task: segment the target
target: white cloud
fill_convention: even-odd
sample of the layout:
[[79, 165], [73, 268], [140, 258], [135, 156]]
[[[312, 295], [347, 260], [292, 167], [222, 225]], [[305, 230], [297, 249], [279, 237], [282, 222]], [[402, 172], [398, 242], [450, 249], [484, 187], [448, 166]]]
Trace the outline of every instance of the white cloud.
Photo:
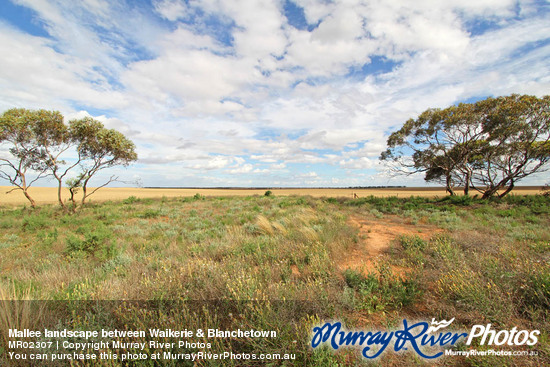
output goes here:
[[215, 157], [208, 159], [206, 163], [194, 165], [192, 168], [200, 170], [211, 170], [224, 168], [230, 165], [233, 161], [230, 157], [219, 156], [215, 156]]
[[286, 168], [286, 164], [284, 163], [280, 163], [276, 164], [272, 164], [270, 167], [270, 170], [281, 170]]
[[[179, 177], [198, 182], [216, 182], [215, 174], [231, 174], [230, 183], [251, 182], [249, 176], [269, 176], [272, 182], [346, 184], [346, 170], [378, 170], [377, 158], [390, 131], [429, 107], [442, 107], [472, 97], [515, 93], [547, 94], [550, 89], [550, 16], [536, 2], [507, 0], [395, 1], [331, 1], [295, 0], [302, 7], [310, 29], [296, 29], [287, 22], [281, 1], [155, 0], [150, 9], [117, 1], [91, 0], [76, 2], [18, 0], [19, 4], [34, 10], [36, 24], [42, 24], [50, 37], [38, 37], [27, 34], [4, 21], [0, 26], [0, 105], [4, 109], [16, 106], [59, 109], [68, 117], [91, 115], [131, 137], [137, 144], [141, 163], [157, 167], [158, 163], [178, 168], [164, 179], [175, 183]], [[324, 165], [313, 177], [297, 173], [293, 163]], [[376, 74], [361, 70], [376, 70], [382, 57], [390, 69], [381, 68]], [[275, 171], [280, 177], [270, 176], [266, 170]], [[351, 69], [358, 75], [347, 77]]]
[[249, 164], [245, 164], [241, 166], [230, 170], [228, 172], [231, 174], [243, 174], [252, 172], [254, 168], [253, 169], [253, 165]]
[[368, 169], [378, 167], [379, 163], [378, 159], [370, 159], [366, 157], [362, 157], [357, 159], [342, 160], [338, 163], [342, 168], [349, 169], [355, 169], [353, 170], [362, 169]]
[[59, 53], [52, 49], [51, 41], [45, 38], [29, 36], [0, 23], [0, 51], [3, 55], [0, 61], [0, 67], [2, 74], [0, 82], [4, 91], [1, 101], [2, 107], [21, 106], [37, 108], [41, 107], [68, 110], [67, 100], [70, 99], [93, 105], [97, 108], [122, 108], [126, 106], [126, 98], [123, 93], [112, 89], [101, 74], [97, 73], [89, 62], [80, 63], [73, 57]]
[[166, 19], [172, 21], [182, 18], [187, 14], [188, 10], [187, 6], [186, 6], [185, 2], [178, 0], [159, 0], [153, 2], [154, 8], [156, 12]]

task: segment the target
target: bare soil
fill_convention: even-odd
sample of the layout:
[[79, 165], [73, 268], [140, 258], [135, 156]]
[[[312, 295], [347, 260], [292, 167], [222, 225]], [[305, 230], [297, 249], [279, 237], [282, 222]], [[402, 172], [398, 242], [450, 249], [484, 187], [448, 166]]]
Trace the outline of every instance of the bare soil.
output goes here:
[[[397, 239], [403, 235], [416, 235], [425, 240], [429, 239], [435, 234], [442, 231], [436, 227], [424, 224], [413, 224], [398, 216], [386, 215], [382, 218], [368, 218], [357, 216], [352, 216], [349, 220], [349, 224], [359, 229], [359, 244], [350, 251], [343, 255], [338, 264], [338, 268], [342, 271], [348, 269], [352, 269], [361, 272], [365, 275], [376, 270], [376, 262], [389, 252], [391, 248], [397, 245]], [[396, 274], [404, 274], [408, 269], [396, 266], [391, 266], [391, 270]]]

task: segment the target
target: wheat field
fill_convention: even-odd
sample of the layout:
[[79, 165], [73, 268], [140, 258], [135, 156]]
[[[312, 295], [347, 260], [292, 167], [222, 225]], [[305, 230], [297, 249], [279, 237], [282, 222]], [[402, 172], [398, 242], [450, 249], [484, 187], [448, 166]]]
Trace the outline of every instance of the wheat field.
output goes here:
[[[360, 198], [369, 196], [382, 197], [398, 196], [403, 198], [412, 196], [429, 197], [442, 197], [447, 195], [444, 188], [434, 187], [380, 188], [271, 188], [264, 188], [258, 189], [250, 188], [141, 188], [127, 187], [129, 188], [102, 188], [88, 199], [93, 202], [99, 202], [123, 200], [131, 196], [138, 198], [189, 197], [198, 194], [209, 197], [262, 195], [268, 190], [272, 191], [273, 195], [284, 196], [343, 197], [351, 198], [355, 195]], [[36, 200], [37, 204], [52, 204], [57, 202], [57, 188], [51, 187], [33, 187], [29, 189], [31, 196]], [[5, 186], [0, 186], [0, 205], [19, 205], [26, 204], [27, 200], [20, 189], [8, 193], [13, 187]], [[529, 195], [541, 193], [541, 187], [535, 186], [517, 187], [512, 193], [518, 195]], [[62, 193], [64, 200], [68, 200], [69, 194], [68, 190], [64, 188]]]

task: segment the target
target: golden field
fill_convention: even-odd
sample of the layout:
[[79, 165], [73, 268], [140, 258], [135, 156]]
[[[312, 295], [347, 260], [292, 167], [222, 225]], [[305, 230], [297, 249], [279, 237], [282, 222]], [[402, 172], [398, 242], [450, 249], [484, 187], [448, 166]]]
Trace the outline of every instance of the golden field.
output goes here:
[[[425, 197], [442, 197], [447, 195], [444, 188], [411, 187], [403, 188], [366, 188], [362, 189], [346, 188], [265, 188], [260, 189], [236, 188], [184, 188], [180, 189], [172, 188], [110, 188], [106, 187], [99, 190], [88, 199], [93, 202], [102, 202], [112, 200], [122, 200], [132, 196], [140, 198], [183, 197], [189, 197], [198, 194], [209, 197], [230, 196], [240, 196], [263, 195], [266, 190], [271, 190], [273, 195], [284, 196], [340, 197], [360, 197], [372, 196], [379, 197], [387, 197], [391, 196], [406, 197], [416, 196]], [[57, 188], [49, 187], [33, 187], [29, 189], [31, 196], [36, 200], [37, 205], [57, 203]], [[20, 189], [7, 194], [13, 187], [5, 186], [0, 186], [0, 205], [20, 205], [28, 202]], [[512, 193], [516, 195], [529, 195], [541, 193], [541, 187], [535, 186], [516, 187]], [[69, 196], [68, 190], [63, 188], [63, 197], [66, 201]]]

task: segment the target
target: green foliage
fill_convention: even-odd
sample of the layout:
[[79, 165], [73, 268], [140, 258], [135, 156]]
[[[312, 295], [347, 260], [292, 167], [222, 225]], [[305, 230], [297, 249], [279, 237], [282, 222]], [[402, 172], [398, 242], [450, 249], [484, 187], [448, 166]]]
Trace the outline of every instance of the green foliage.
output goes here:
[[125, 204], [132, 204], [140, 201], [140, 199], [135, 196], [130, 196], [122, 201], [124, 205]]
[[271, 190], [267, 190], [266, 192], [265, 190], [264, 196], [268, 197], [272, 195], [273, 194]]
[[294, 206], [302, 206], [308, 204], [309, 204], [308, 198], [304, 197], [288, 197], [283, 199], [283, 200], [279, 202], [279, 206], [280, 208], [284, 208]]
[[[0, 156], [0, 178], [6, 180], [17, 189], [21, 190], [30, 203], [31, 207], [35, 207], [35, 202], [28, 192], [28, 188], [39, 179], [48, 175], [48, 170], [56, 164], [52, 159], [52, 152], [66, 141], [67, 135], [62, 115], [56, 111], [38, 110], [34, 111], [20, 108], [5, 111], [0, 118], [0, 146], [5, 146], [7, 153]], [[35, 175], [32, 179], [28, 177], [31, 172]]]
[[[380, 160], [391, 160], [399, 163], [403, 172], [424, 172], [426, 181], [444, 182], [449, 193], [453, 196], [456, 185], [463, 185], [465, 195], [472, 188], [482, 193], [485, 199], [497, 194], [501, 197], [506, 196], [513, 188], [516, 183], [528, 176], [544, 169], [550, 161], [550, 96], [541, 97], [513, 95], [507, 97], [490, 98], [470, 104], [464, 103], [444, 109], [430, 109], [424, 112], [416, 119], [409, 119], [401, 129], [391, 134], [387, 141], [388, 149], [381, 154]], [[403, 152], [408, 150], [412, 151], [412, 157], [406, 156]]]
[[[58, 183], [58, 201], [61, 208], [66, 209], [61, 193], [63, 181], [70, 171], [78, 167], [82, 170], [73, 178], [66, 181], [71, 193], [70, 200], [76, 210], [75, 193], [81, 187], [83, 191], [82, 203], [98, 189], [87, 192], [88, 183], [100, 170], [117, 165], [127, 165], [137, 159], [134, 144], [118, 131], [105, 128], [101, 122], [88, 117], [70, 121], [68, 126], [64, 124], [62, 115], [56, 111], [17, 109], [11, 109], [0, 115], [0, 145], [5, 146], [8, 153], [0, 156], [0, 178], [8, 181], [17, 189], [21, 189], [33, 208], [36, 203], [27, 190], [34, 182], [46, 176], [52, 176]], [[71, 147], [75, 149], [78, 155], [76, 162], [67, 163], [62, 157], [69, 152]], [[112, 176], [102, 187], [116, 179]], [[32, 172], [32, 180], [27, 176]]]
[[399, 241], [402, 247], [406, 250], [412, 250], [421, 251], [425, 249], [427, 245], [425, 241], [417, 235], [412, 236], [408, 235], [403, 235], [399, 237]]
[[[127, 166], [138, 158], [135, 152], [135, 145], [121, 133], [113, 129], [106, 129], [102, 123], [89, 117], [86, 117], [82, 119], [69, 121], [69, 128], [71, 139], [75, 142], [81, 169], [82, 169], [78, 176], [78, 186], [82, 188], [83, 192], [82, 205], [87, 198], [97, 191], [97, 189], [90, 192], [86, 191], [89, 182], [96, 174], [104, 169], [117, 165]], [[109, 180], [98, 188], [102, 187], [117, 179], [112, 175]]]
[[121, 164], [125, 165], [137, 159], [134, 144], [130, 141], [122, 134], [112, 129], [106, 129], [102, 123], [89, 117], [78, 120], [72, 120], [69, 122], [71, 137], [78, 142], [77, 150], [81, 158], [91, 159], [94, 163], [93, 170], [99, 167]]
[[37, 238], [41, 243], [43, 245], [47, 247], [49, 247], [53, 245], [58, 239], [59, 235], [57, 228], [52, 229], [54, 230], [48, 231], [42, 231], [37, 234]]
[[366, 276], [356, 270], [348, 269], [344, 272], [344, 277], [346, 282], [349, 287], [355, 289], [361, 297], [361, 307], [369, 312], [383, 311], [394, 309], [399, 309], [410, 304], [421, 295], [421, 291], [416, 280], [403, 278], [393, 273], [387, 264], [380, 263], [378, 267], [378, 272], [369, 272]]
[[357, 289], [364, 289], [371, 290], [375, 288], [378, 282], [374, 273], [368, 273], [367, 278], [360, 272], [356, 270], [350, 269], [346, 269], [343, 275], [347, 285], [352, 288]]
[[448, 196], [443, 198], [440, 202], [444, 202], [449, 203], [454, 205], [469, 206], [473, 203], [476, 202], [476, 198], [473, 197], [468, 195], [451, 195], [453, 196]]
[[90, 224], [77, 228], [76, 233], [78, 234], [69, 234], [66, 239], [66, 253], [70, 255], [75, 255], [77, 256], [81, 254], [88, 255], [93, 255], [102, 260], [110, 259], [117, 254], [117, 249], [116, 242], [113, 238], [113, 234], [110, 229], [99, 222]]
[[159, 209], [146, 209], [145, 211], [138, 215], [141, 218], [149, 219], [151, 218], [155, 218], [161, 215], [161, 213]]
[[38, 229], [42, 229], [48, 227], [51, 223], [48, 213], [44, 212], [34, 215], [29, 215], [23, 218], [22, 225], [23, 230], [28, 231], [33, 231]]
[[528, 209], [533, 214], [539, 215], [546, 214], [550, 214], [550, 196], [536, 195], [523, 196], [517, 195], [509, 195], [504, 198], [503, 202], [511, 205], [524, 207]]

